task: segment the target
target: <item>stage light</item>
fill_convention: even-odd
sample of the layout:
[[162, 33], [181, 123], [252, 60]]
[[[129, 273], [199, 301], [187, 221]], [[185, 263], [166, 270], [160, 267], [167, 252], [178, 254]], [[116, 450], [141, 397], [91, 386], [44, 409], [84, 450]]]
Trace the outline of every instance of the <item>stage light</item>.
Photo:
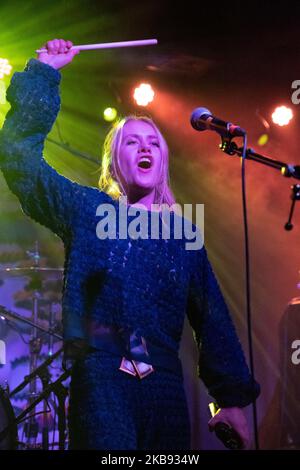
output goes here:
[[291, 109], [286, 107], [287, 106], [281, 106], [276, 108], [272, 115], [272, 119], [274, 123], [280, 126], [284, 126], [288, 124], [290, 124], [289, 123], [293, 117], [293, 113]]
[[9, 63], [7, 59], [0, 58], [0, 78], [1, 80], [4, 76], [5, 75], [9, 75], [11, 72], [12, 67]]
[[151, 102], [152, 102], [154, 98], [154, 94], [155, 94], [150, 84], [142, 83], [138, 86], [140, 87], [135, 88], [133, 96], [136, 102], [139, 106], [146, 106]]
[[266, 145], [269, 139], [269, 138], [268, 134], [262, 134], [259, 138], [257, 144], [258, 142], [258, 145], [262, 146]]
[[109, 107], [105, 109], [103, 113], [103, 117], [105, 121], [111, 122], [115, 120], [117, 116], [117, 110], [115, 108]]

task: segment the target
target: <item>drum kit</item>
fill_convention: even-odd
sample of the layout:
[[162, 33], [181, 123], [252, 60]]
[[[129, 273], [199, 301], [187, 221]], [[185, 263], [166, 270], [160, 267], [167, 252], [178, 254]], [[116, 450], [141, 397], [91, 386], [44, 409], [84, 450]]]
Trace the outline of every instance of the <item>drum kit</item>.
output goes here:
[[[11, 330], [18, 333], [26, 345], [27, 350], [19, 362], [25, 362], [26, 370], [22, 380], [11, 390], [11, 383], [15, 381], [13, 375], [11, 381], [6, 379], [6, 386], [0, 385], [0, 450], [7, 449], [40, 449], [47, 450], [56, 448], [60, 450], [65, 449], [67, 440], [65, 412], [68, 389], [63, 383], [70, 377], [70, 370], [63, 369], [61, 365], [62, 343], [61, 318], [57, 319], [57, 306], [59, 306], [63, 280], [63, 268], [53, 268], [45, 266], [45, 262], [40, 255], [37, 241], [34, 252], [27, 252], [27, 260], [10, 267], [0, 267], [0, 282], [1, 290], [5, 289], [5, 283], [13, 278], [25, 280], [25, 284], [21, 290], [14, 292], [13, 297], [14, 310], [0, 304], [0, 326], [5, 325], [0, 332], [0, 342], [4, 345], [3, 352], [0, 356], [0, 369], [6, 365], [6, 349], [9, 356], [13, 357], [14, 349], [9, 340], [3, 341], [1, 331], [7, 332]], [[13, 402], [18, 400], [26, 403], [21, 407], [13, 407]], [[50, 433], [52, 433], [52, 442], [50, 445]], [[15, 310], [20, 310], [25, 313], [20, 314]], [[11, 364], [18, 363], [16, 358]], [[54, 364], [60, 361], [59, 366]]]

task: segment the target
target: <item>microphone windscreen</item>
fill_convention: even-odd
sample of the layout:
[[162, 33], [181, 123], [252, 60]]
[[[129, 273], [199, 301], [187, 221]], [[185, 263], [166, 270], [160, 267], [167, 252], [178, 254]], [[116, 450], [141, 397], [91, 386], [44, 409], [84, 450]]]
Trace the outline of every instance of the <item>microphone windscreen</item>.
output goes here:
[[195, 130], [202, 131], [206, 130], [207, 128], [206, 124], [205, 122], [201, 122], [202, 119], [207, 119], [207, 117], [212, 116], [212, 114], [208, 109], [203, 107], [200, 107], [195, 109], [192, 113], [190, 121], [192, 126]]

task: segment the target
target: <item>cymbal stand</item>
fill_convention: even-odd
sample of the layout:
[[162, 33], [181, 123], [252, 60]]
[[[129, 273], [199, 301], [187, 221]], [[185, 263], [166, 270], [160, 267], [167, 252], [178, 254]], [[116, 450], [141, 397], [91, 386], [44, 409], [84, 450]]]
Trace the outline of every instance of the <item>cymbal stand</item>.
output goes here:
[[[45, 399], [43, 405], [44, 412], [43, 416], [42, 439], [42, 450], [49, 450], [49, 415], [48, 404]], [[43, 391], [48, 386], [51, 378], [48, 368], [44, 368], [39, 374], [43, 387]], [[53, 303], [51, 303], [49, 313], [49, 331], [52, 332], [55, 326], [54, 319]], [[48, 337], [48, 356], [50, 359], [53, 355], [53, 347], [54, 337], [50, 334]], [[58, 412], [61, 410], [58, 404]], [[58, 402], [59, 400], [59, 395], [57, 394]], [[60, 424], [60, 416], [58, 421]], [[59, 432], [59, 437], [61, 434]]]
[[[49, 415], [48, 417], [49, 410], [47, 404], [46, 398], [43, 403], [42, 436], [42, 449], [45, 450], [49, 450]], [[49, 372], [48, 367], [42, 367], [44, 368], [40, 368], [38, 375], [42, 383], [43, 389], [44, 390], [46, 389], [50, 382], [51, 376]]]
[[[42, 345], [41, 341], [38, 335], [37, 329], [34, 326], [29, 343], [30, 351], [30, 364], [29, 368], [31, 374], [36, 370], [38, 357], [40, 353]], [[38, 322], [39, 300], [41, 296], [41, 290], [42, 284], [37, 275], [34, 275], [29, 285], [33, 290], [32, 320], [35, 325]], [[38, 433], [38, 423], [34, 415], [36, 411], [34, 406], [32, 416], [25, 424], [24, 429], [25, 435], [27, 439], [27, 443], [35, 447]], [[35, 399], [37, 395], [37, 381], [35, 376], [29, 385], [29, 404], [31, 404]], [[34, 260], [34, 265], [38, 268], [40, 259], [38, 241], [35, 241], [35, 251], [32, 253], [27, 251], [28, 256]]]

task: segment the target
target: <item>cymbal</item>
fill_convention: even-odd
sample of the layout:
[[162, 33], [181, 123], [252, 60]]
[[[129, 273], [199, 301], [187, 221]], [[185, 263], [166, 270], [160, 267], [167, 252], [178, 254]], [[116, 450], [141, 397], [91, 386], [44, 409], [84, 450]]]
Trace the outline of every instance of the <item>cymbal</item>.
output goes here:
[[51, 279], [54, 280], [62, 280], [63, 276], [64, 268], [54, 268], [35, 266], [30, 266], [28, 267], [12, 267], [0, 268], [0, 275], [2, 278], [10, 276], [19, 276], [40, 281], [43, 281]]
[[8, 273], [15, 274], [13, 273], [20, 274], [31, 274], [29, 275], [36, 273], [41, 274], [45, 274], [45, 275], [50, 273], [57, 274], [62, 274], [64, 270], [62, 269], [64, 268], [54, 268], [35, 266], [30, 266], [26, 267], [12, 267], [0, 268], [0, 272]]

